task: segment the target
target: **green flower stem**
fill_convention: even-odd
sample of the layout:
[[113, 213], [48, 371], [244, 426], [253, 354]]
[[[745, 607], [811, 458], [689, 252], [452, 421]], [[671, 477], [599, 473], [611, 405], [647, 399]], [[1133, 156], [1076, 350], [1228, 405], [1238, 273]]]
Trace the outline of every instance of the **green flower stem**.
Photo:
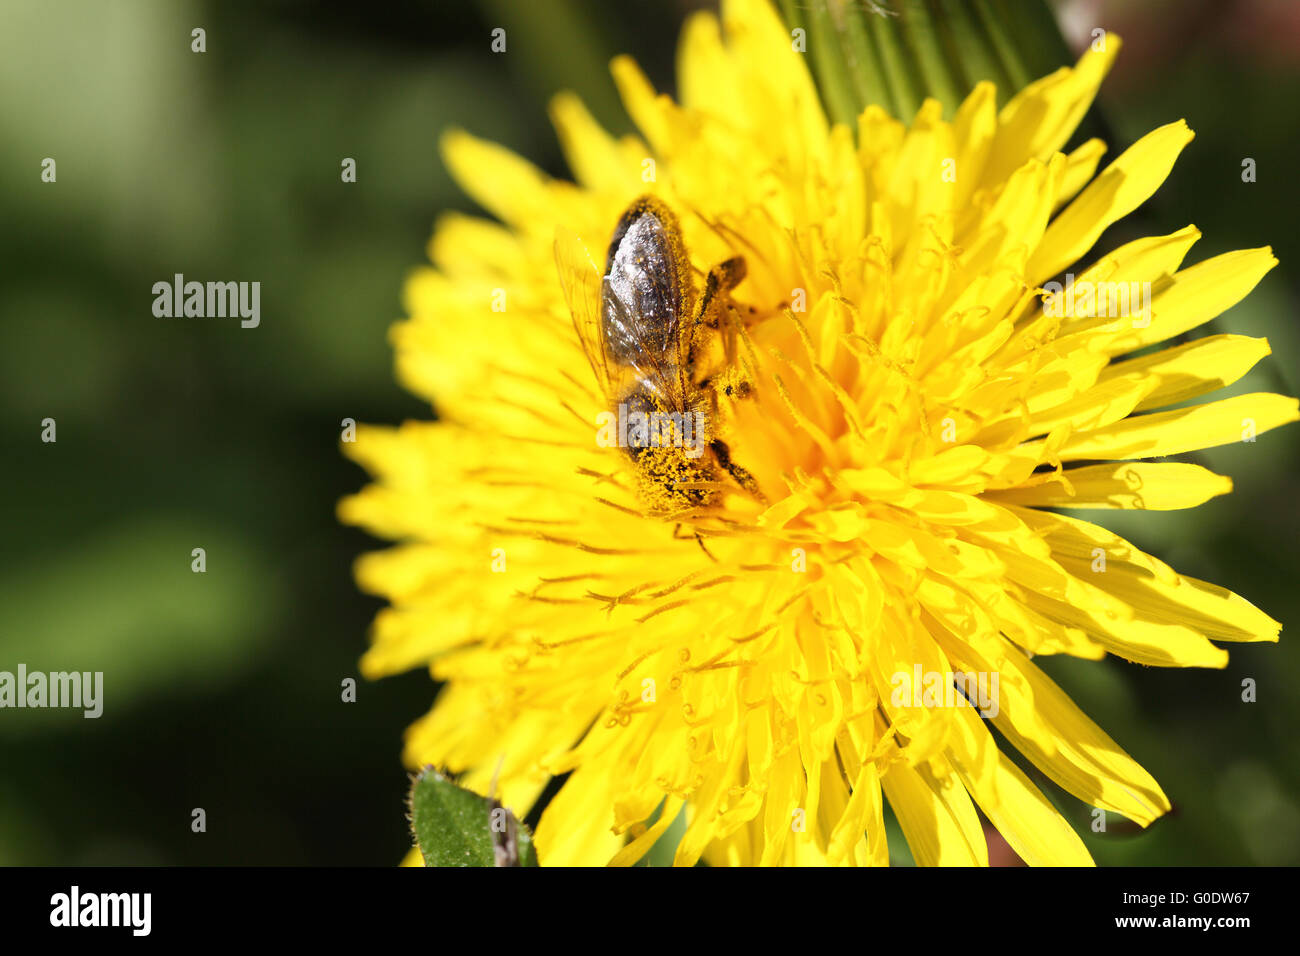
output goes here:
[[900, 119], [910, 120], [927, 97], [940, 101], [948, 118], [978, 81], [989, 80], [996, 84], [1001, 102], [1034, 79], [1072, 61], [1045, 0], [849, 0], [778, 0], [788, 26], [805, 30], [808, 51], [825, 107], [833, 121], [853, 125], [865, 106], [876, 103]]

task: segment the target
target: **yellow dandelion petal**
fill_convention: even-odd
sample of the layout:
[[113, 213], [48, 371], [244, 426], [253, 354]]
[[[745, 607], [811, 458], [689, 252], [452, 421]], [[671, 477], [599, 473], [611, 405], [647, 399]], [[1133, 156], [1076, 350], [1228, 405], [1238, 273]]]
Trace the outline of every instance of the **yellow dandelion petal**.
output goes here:
[[[951, 771], [939, 778], [927, 767], [915, 768], [897, 763], [884, 775], [884, 791], [894, 811], [915, 860], [920, 866], [988, 866], [987, 846], [971, 796]], [[945, 761], [938, 766], [950, 771]]]
[[1063, 460], [1095, 458], [1118, 459], [1161, 457], [1243, 440], [1243, 429], [1263, 431], [1300, 419], [1296, 399], [1265, 393], [1254, 393], [1182, 409], [1129, 417], [1114, 425], [1082, 432], [1068, 440], [1059, 453]]
[[1087, 252], [1107, 227], [1139, 206], [1164, 182], [1180, 152], [1194, 137], [1183, 120], [1160, 128], [1146, 135], [1120, 156], [1056, 217], [1036, 249], [1026, 271], [1030, 281], [1037, 282], [1052, 276]]
[[[611, 71], [639, 135], [616, 140], [571, 93], [554, 98], [550, 113], [576, 182], [554, 181], [520, 156], [456, 130], [442, 140], [447, 167], [492, 218], [444, 215], [405, 293], [406, 317], [390, 333], [401, 383], [436, 406], [437, 421], [362, 428], [343, 447], [375, 480], [339, 504], [339, 518], [396, 543], [356, 562], [359, 586], [386, 599], [361, 666], [369, 677], [425, 666], [444, 685], [432, 710], [407, 731], [404, 761], [442, 766], [525, 816], [554, 782], [535, 835], [541, 864], [634, 864], [680, 825], [677, 865], [887, 865], [886, 818], [893, 814], [918, 864], [987, 865], [981, 813], [1030, 864], [1091, 864], [1080, 836], [1008, 755], [1013, 748], [1066, 793], [1146, 827], [1171, 806], [1156, 781], [1039, 668], [1035, 655], [1113, 656], [1155, 667], [1225, 667], [1223, 642], [1276, 641], [1281, 625], [1237, 594], [1177, 572], [1101, 525], [1051, 510], [1188, 509], [1231, 490], [1231, 480], [1194, 464], [1147, 460], [1245, 440], [1300, 418], [1295, 399], [1265, 393], [1212, 398], [1270, 353], [1264, 339], [1220, 334], [1163, 346], [1241, 301], [1276, 262], [1269, 248], [1235, 251], [1186, 266], [1196, 227], [1092, 252], [1101, 234], [1156, 191], [1193, 135], [1182, 121], [1152, 131], [1097, 173], [1108, 146], [1095, 138], [1063, 154], [1120, 47], [1117, 38], [1015, 94], [999, 111], [992, 85], [979, 83], [948, 121], [933, 99], [905, 118], [868, 106], [852, 128], [828, 123], [805, 59], [764, 0], [726, 0], [721, 17], [691, 15], [678, 54], [680, 101], [657, 93], [633, 61], [620, 56]], [[626, 437], [628, 407], [679, 412], [661, 444]]]
[[1102, 157], [1106, 151], [1106, 145], [1102, 140], [1095, 138], [1087, 141], [1068, 154], [1066, 166], [1055, 202], [1053, 212], [1075, 197], [1079, 192], [1093, 177]]
[[990, 160], [987, 178], [995, 181], [1003, 179], [1028, 156], [1043, 159], [1062, 148], [1083, 118], [1121, 46], [1120, 38], [1113, 34], [1106, 34], [1103, 42], [1086, 51], [1074, 68], [1063, 67], [1052, 74], [1032, 83], [1009, 100], [999, 113], [999, 128], [994, 153]]
[[1077, 834], [1019, 768], [999, 750], [980, 718], [967, 708], [954, 711], [954, 741], [950, 751], [958, 777], [986, 815], [1022, 859], [1030, 865], [1092, 865], [1091, 857]]
[[1060, 474], [1049, 473], [1036, 476], [1016, 488], [988, 493], [985, 499], [1037, 507], [1113, 509], [1172, 510], [1195, 507], [1216, 496], [1232, 491], [1232, 480], [1196, 465], [1168, 462], [1121, 462], [1068, 469]]

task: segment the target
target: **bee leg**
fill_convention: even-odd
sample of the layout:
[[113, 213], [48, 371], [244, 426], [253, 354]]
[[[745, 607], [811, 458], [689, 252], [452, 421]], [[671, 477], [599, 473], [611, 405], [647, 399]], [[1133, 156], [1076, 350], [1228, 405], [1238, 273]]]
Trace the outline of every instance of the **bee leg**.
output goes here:
[[718, 290], [723, 292], [727, 292], [739, 285], [747, 275], [747, 267], [745, 259], [741, 256], [734, 256], [714, 266], [710, 271], [710, 276], [715, 278]]
[[694, 536], [701, 549], [709, 559], [715, 563], [718, 563], [717, 558], [711, 554], [705, 545], [702, 537], [697, 530], [694, 535]]
[[717, 328], [719, 323], [716, 319], [712, 322], [708, 321], [709, 314], [717, 298], [724, 295], [737, 286], [747, 275], [747, 267], [743, 257], [734, 256], [711, 268], [705, 279], [704, 289], [695, 318], [690, 331], [685, 364], [687, 368], [693, 367], [700, 346], [704, 337], [705, 328]]
[[[717, 558], [710, 553], [705, 545], [702, 537], [698, 531], [694, 531], [693, 536], [701, 549], [711, 560], [717, 563]], [[672, 537], [675, 539], [681, 539], [686, 536], [679, 534], [683, 526], [679, 522], [674, 528]]]
[[728, 299], [720, 310], [717, 325], [722, 341], [726, 363], [730, 366], [736, 363], [738, 355], [737, 345], [739, 337], [759, 322], [773, 314], [769, 311], [761, 312], [752, 305], [740, 307], [733, 301]]
[[743, 489], [760, 502], [766, 504], [767, 500], [758, 487], [757, 483], [751, 473], [731, 460], [730, 451], [727, 445], [719, 439], [715, 439], [710, 444], [710, 448], [719, 464], [736, 482]]
[[722, 385], [721, 390], [727, 397], [737, 401], [746, 399], [750, 397], [754, 394], [753, 386], [749, 380], [744, 378], [737, 378]]

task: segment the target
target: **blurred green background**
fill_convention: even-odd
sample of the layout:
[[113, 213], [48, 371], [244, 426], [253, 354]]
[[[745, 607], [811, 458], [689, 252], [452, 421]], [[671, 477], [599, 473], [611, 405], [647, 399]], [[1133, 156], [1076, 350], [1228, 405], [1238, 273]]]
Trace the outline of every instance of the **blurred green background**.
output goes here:
[[[434, 689], [422, 671], [360, 687], [356, 704], [340, 701], [379, 603], [355, 591], [350, 562], [377, 542], [335, 523], [334, 503], [365, 480], [336, 450], [341, 418], [390, 423], [430, 412], [394, 384], [385, 330], [399, 316], [402, 278], [420, 262], [438, 210], [469, 207], [436, 157], [438, 132], [454, 124], [513, 147], [556, 175], [564, 173], [544, 105], [558, 88], [576, 88], [612, 129], [629, 131], [604, 65], [615, 52], [633, 53], [659, 88], [672, 90], [675, 35], [693, 2], [605, 4], [595, 0], [358, 3], [6, 0], [0, 7], [0, 397], [5, 493], [0, 500], [0, 669], [105, 671], [105, 714], [95, 721], [69, 710], [0, 710], [0, 864], [392, 864], [407, 850], [401, 730], [428, 707]], [[1184, 116], [1198, 135], [1151, 207], [1104, 238], [1102, 246], [1195, 222], [1206, 234], [1189, 259], [1271, 243], [1283, 264], [1211, 330], [1268, 336], [1276, 354], [1233, 391], [1298, 391], [1296, 148], [1300, 138], [1300, 29], [1285, 3], [1068, 3], [1060, 7], [1067, 35], [1076, 42], [1097, 24], [1120, 32], [1127, 45], [1101, 100], [1114, 154], [1153, 126]], [[1161, 671], [1121, 663], [1047, 662], [1080, 704], [1159, 779], [1178, 809], [1146, 833], [1090, 833], [1086, 807], [1062, 799], [1100, 864], [1300, 863], [1299, 649], [1287, 634], [1280, 645], [1236, 646], [1225, 672]], [[1298, 428], [1292, 428], [1194, 457], [1235, 479], [1237, 492], [1193, 512], [1121, 516], [1113, 525], [1184, 572], [1232, 587], [1282, 621], [1297, 624]], [[261, 328], [242, 330], [235, 319], [155, 319], [151, 286], [179, 271], [192, 279], [261, 281]], [[1242, 678], [1258, 680], [1259, 703], [1240, 702]], [[507, 53], [490, 52], [490, 30], [507, 28]], [[1241, 183], [1242, 158], [1258, 161], [1258, 183]], [[57, 419], [57, 444], [39, 441], [43, 418]], [[192, 548], [207, 549], [207, 573], [190, 572]], [[342, 158], [356, 158], [358, 182], [340, 182]], [[205, 28], [207, 53], [190, 52], [192, 28]], [[57, 183], [40, 182], [43, 158], [57, 160]], [[190, 832], [194, 807], [206, 809], [207, 833]]]

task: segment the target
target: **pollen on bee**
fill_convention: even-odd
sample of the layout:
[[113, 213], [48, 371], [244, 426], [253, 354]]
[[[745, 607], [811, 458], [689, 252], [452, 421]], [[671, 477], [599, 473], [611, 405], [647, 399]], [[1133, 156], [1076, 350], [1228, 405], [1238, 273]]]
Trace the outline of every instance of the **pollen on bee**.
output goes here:
[[666, 513], [680, 510], [684, 507], [707, 505], [712, 495], [707, 489], [693, 486], [713, 481], [715, 477], [709, 468], [688, 454], [689, 449], [667, 446], [643, 449], [637, 457], [639, 490], [649, 510], [656, 513]]
[[740, 368], [734, 367], [726, 367], [719, 374], [717, 378], [717, 388], [724, 395], [734, 400], [742, 400], [749, 397], [754, 390], [751, 382]]

